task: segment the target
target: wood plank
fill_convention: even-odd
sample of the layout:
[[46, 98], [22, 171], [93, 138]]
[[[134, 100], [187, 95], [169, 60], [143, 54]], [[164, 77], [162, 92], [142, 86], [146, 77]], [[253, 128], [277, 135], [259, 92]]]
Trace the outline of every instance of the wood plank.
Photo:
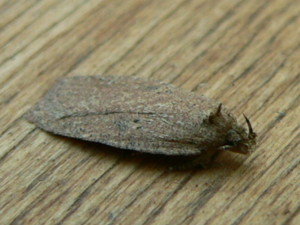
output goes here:
[[[300, 224], [299, 152], [300, 140], [300, 1], [290, 0], [272, 0], [268, 1], [252, 0], [134, 0], [130, 1], [114, 0], [81, 0], [67, 1], [49, 0], [9, 1], [5, 0], [0, 3], [1, 20], [0, 30], [0, 224], [208, 224]], [[23, 115], [51, 86], [58, 77], [97, 74], [135, 75], [169, 82], [188, 90], [202, 93], [224, 103], [242, 120], [242, 112], [250, 118], [259, 136], [259, 144], [255, 152], [248, 157], [229, 153], [220, 154], [210, 168], [205, 170], [169, 171], [160, 157], [145, 155], [137, 155], [107, 146], [55, 136], [42, 131], [23, 119]]]

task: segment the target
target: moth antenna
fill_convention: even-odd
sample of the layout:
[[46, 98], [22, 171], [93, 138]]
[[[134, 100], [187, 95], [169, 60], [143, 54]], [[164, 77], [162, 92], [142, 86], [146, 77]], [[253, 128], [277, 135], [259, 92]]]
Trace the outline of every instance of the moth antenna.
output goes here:
[[248, 136], [249, 138], [253, 138], [256, 137], [256, 133], [254, 132], [250, 121], [246, 116], [247, 115], [243, 114], [244, 117], [248, 126]]
[[222, 103], [220, 103], [217, 110], [216, 114], [219, 115], [221, 114], [222, 107]]
[[216, 118], [217, 119], [220, 115], [221, 116], [222, 103], [220, 103], [216, 111], [210, 113], [209, 118], [208, 117], [209, 122], [213, 124], [217, 122]]

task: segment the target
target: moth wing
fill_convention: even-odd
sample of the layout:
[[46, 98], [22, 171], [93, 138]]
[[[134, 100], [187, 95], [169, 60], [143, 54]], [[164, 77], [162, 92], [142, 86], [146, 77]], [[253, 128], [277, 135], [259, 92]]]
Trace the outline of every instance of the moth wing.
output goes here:
[[179, 155], [200, 154], [202, 147], [202, 143], [206, 142], [204, 133], [208, 132], [200, 125], [209, 113], [205, 111], [199, 114], [199, 108], [213, 104], [206, 97], [177, 89], [171, 85], [136, 78], [112, 76], [108, 77], [96, 76], [74, 77], [60, 79], [39, 102], [26, 115], [27, 119], [43, 129], [57, 134], [110, 145], [120, 148], [129, 149], [145, 152], [172, 155]]

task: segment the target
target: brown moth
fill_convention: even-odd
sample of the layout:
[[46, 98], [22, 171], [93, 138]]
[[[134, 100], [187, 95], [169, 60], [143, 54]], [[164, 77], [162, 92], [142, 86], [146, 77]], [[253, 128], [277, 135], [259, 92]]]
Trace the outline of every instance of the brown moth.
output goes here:
[[256, 144], [256, 136], [247, 117], [245, 119], [248, 126], [248, 131], [238, 124], [234, 116], [219, 103], [202, 95], [177, 88], [170, 84], [135, 77], [119, 76], [81, 76], [61, 78], [48, 92], [26, 115], [27, 119], [46, 131], [61, 135], [105, 144], [124, 149], [129, 149], [148, 153], [178, 156], [191, 156], [189, 162], [181, 167], [192, 167], [198, 165], [204, 166], [209, 162], [213, 155], [219, 151], [230, 151], [245, 154], [250, 153]]

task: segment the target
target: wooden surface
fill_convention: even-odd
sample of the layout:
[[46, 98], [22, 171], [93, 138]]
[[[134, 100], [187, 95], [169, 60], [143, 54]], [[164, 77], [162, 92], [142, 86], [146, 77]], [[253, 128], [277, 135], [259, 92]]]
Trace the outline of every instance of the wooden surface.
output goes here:
[[[0, 160], [0, 224], [227, 224], [300, 224], [299, 152], [300, 128], [300, 0], [127, 0], [0, 0], [0, 7]], [[259, 135], [259, 145], [254, 153], [248, 157], [229, 153], [219, 155], [210, 169], [174, 172], [169, 172], [160, 159], [145, 155], [136, 155], [106, 146], [54, 136], [40, 130], [23, 119], [22, 115], [39, 99], [58, 77], [77, 75], [96, 75], [124, 74], [152, 78], [172, 83], [183, 88], [205, 94], [224, 103], [242, 120], [242, 112], [250, 117], [254, 127]]]

